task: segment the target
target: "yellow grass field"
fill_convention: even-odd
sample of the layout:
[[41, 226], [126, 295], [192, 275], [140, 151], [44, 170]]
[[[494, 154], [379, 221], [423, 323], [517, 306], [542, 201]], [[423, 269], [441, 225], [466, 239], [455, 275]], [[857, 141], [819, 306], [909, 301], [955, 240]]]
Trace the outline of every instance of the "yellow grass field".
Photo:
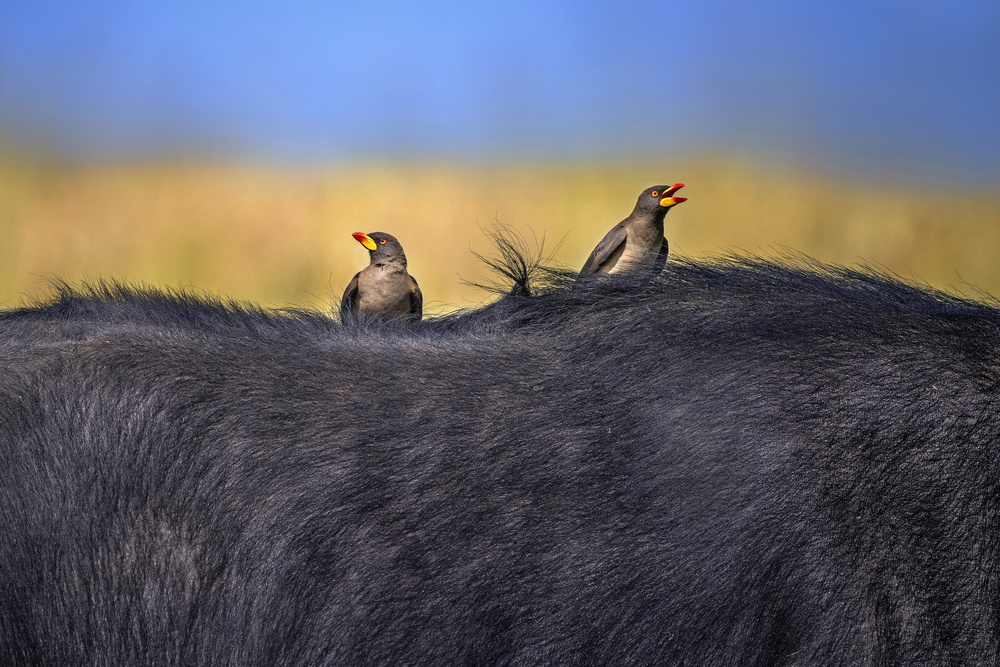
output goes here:
[[629, 213], [640, 190], [653, 184], [683, 182], [688, 202], [672, 210], [666, 220], [671, 250], [694, 258], [739, 250], [769, 257], [797, 250], [823, 261], [850, 265], [872, 262], [911, 280], [974, 296], [980, 288], [1000, 295], [1000, 193], [935, 187], [920, 188], [833, 177], [819, 171], [726, 159], [699, 158], [660, 162], [588, 164], [368, 164], [299, 168], [260, 165], [156, 163], [101, 166], [58, 166], [30, 160], [0, 160], [0, 306], [9, 308], [45, 296], [52, 277], [71, 281], [111, 278], [175, 288], [188, 288], [272, 307], [331, 308], [354, 273], [367, 264], [367, 252], [349, 236], [354, 231], [386, 231], [399, 237], [425, 296], [425, 313], [440, 313], [476, 305], [490, 296], [462, 282], [490, 278], [473, 251], [490, 254], [491, 246], [482, 230], [499, 221], [530, 238], [544, 236], [546, 251], [561, 265], [578, 268], [605, 231]]

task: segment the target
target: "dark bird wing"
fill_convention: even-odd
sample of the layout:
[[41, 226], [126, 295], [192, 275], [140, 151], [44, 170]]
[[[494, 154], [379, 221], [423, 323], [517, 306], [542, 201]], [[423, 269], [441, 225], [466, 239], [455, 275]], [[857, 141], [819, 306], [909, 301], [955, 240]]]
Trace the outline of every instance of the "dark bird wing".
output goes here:
[[606, 272], [614, 266], [625, 250], [627, 234], [623, 225], [615, 225], [605, 236], [594, 249], [581, 270], [581, 274], [588, 274]]
[[410, 296], [410, 306], [409, 313], [414, 319], [419, 320], [422, 318], [422, 306], [423, 302], [422, 293], [415, 279], [411, 275], [412, 286]]
[[340, 318], [342, 323], [345, 323], [356, 318], [358, 309], [358, 291], [360, 271], [353, 278], [347, 287], [342, 298], [340, 309]]

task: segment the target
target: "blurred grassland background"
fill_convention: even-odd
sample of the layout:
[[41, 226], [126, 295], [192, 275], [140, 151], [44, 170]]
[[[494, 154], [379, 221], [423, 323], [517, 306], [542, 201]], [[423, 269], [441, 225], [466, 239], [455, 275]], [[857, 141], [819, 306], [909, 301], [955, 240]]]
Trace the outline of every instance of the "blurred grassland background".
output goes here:
[[607, 230], [630, 212], [640, 191], [651, 185], [684, 182], [687, 201], [668, 214], [667, 233], [673, 254], [699, 258], [737, 251], [776, 258], [796, 251], [827, 263], [879, 266], [908, 279], [976, 297], [978, 288], [1000, 295], [1000, 7], [996, 0], [880, 0], [804, 3], [787, 0], [577, 0], [477, 2], [384, 0], [368, 3], [188, 0], [40, 0], [0, 5], [0, 307], [44, 299], [53, 278], [74, 282], [109, 278], [220, 295], [269, 307], [331, 308], [368, 256], [349, 234], [383, 230], [400, 238], [431, 314], [473, 306], [492, 296], [462, 282], [491, 280], [477, 253], [493, 252], [484, 230], [500, 223], [530, 239], [542, 238], [554, 264], [577, 269]]
[[896, 182], [809, 167], [714, 155], [663, 160], [518, 162], [372, 161], [329, 166], [292, 167], [238, 162], [132, 161], [74, 164], [21, 157], [0, 160], [0, 305], [10, 308], [45, 297], [52, 278], [76, 282], [106, 278], [200, 291], [273, 307], [332, 308], [353, 275], [367, 264], [367, 252], [349, 236], [354, 231], [387, 231], [399, 237], [424, 294], [428, 315], [478, 305], [491, 295], [462, 282], [491, 280], [490, 270], [472, 253], [492, 254], [493, 248], [483, 231], [500, 222], [532, 241], [544, 239], [544, 251], [555, 264], [577, 269], [606, 230], [629, 213], [640, 190], [656, 183], [685, 182], [688, 201], [669, 212], [666, 228], [672, 254], [700, 257], [740, 251], [774, 258], [795, 250], [824, 262], [852, 265], [870, 262], [911, 280], [976, 297], [979, 289], [1000, 295], [1000, 196], [991, 190]]

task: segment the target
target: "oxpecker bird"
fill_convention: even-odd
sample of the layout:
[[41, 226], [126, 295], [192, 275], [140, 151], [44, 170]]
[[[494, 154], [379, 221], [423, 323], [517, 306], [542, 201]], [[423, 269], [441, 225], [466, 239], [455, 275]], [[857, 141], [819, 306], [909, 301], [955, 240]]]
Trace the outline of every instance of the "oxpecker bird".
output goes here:
[[370, 252], [370, 264], [354, 276], [343, 295], [340, 311], [341, 321], [346, 324], [361, 319], [377, 319], [386, 320], [400, 316], [417, 321], [422, 318], [422, 293], [415, 280], [407, 271], [407, 262], [402, 246], [392, 235], [380, 232], [368, 234], [357, 232], [352, 236]]
[[631, 214], [611, 229], [594, 249], [581, 270], [580, 276], [591, 274], [609, 274], [641, 269], [649, 267], [655, 275], [662, 271], [668, 254], [668, 244], [664, 234], [664, 217], [671, 207], [683, 202], [687, 198], [672, 196], [685, 185], [679, 183], [672, 186], [661, 185], [651, 187], [642, 192]]

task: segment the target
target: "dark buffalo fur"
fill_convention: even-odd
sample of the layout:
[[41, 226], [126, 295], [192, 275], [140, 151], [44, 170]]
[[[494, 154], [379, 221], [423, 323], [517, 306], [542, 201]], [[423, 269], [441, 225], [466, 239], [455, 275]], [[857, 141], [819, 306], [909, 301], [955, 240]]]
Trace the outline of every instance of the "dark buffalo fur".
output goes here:
[[937, 294], [870, 273], [731, 260], [704, 264], [673, 261], [657, 280], [611, 277], [568, 288], [574, 277], [556, 274], [532, 286], [522, 275], [509, 296], [484, 309], [418, 324], [380, 323], [344, 328], [316, 312], [273, 313], [203, 298], [107, 285], [59, 292], [51, 303], [0, 313], [0, 665], [912, 665], [997, 664], [1000, 629], [999, 311], [992, 306]]

